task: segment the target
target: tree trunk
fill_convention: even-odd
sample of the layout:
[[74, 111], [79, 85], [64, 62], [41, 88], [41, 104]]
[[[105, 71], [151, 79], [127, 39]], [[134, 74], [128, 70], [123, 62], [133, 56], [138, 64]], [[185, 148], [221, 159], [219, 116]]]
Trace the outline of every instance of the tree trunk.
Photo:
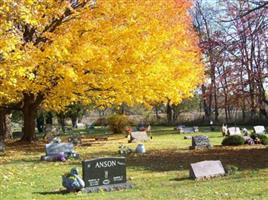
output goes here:
[[34, 94], [30, 94], [26, 93], [24, 95], [22, 113], [23, 111], [23, 116], [24, 122], [22, 132], [23, 130], [23, 136], [21, 139], [21, 141], [31, 142], [36, 139], [35, 130], [35, 123], [37, 112], [38, 107], [41, 103], [43, 100], [43, 96], [42, 94], [38, 94], [36, 97]]
[[5, 139], [13, 137], [12, 136], [11, 125], [11, 121], [10, 112], [6, 111], [8, 110], [1, 109], [0, 112], [0, 141], [5, 141]]
[[172, 109], [172, 105], [170, 105], [170, 101], [168, 101], [166, 110], [167, 116], [167, 121], [168, 125], [171, 125], [172, 123], [173, 113]]
[[29, 103], [30, 104], [24, 105], [23, 112], [24, 123], [23, 124], [23, 136], [21, 140], [24, 141], [31, 142], [36, 139], [35, 130], [35, 121], [37, 109]]
[[37, 128], [39, 133], [43, 133], [44, 131], [44, 126], [45, 122], [44, 124], [45, 121], [43, 112], [42, 112], [40, 113], [39, 113], [36, 121], [37, 125]]
[[66, 128], [64, 127], [66, 127], [65, 120], [65, 115], [63, 113], [59, 113], [58, 116], [58, 121], [60, 125], [63, 132], [65, 133]]
[[203, 107], [205, 115], [205, 119], [203, 120], [208, 121], [206, 120], [210, 119], [211, 115], [211, 104], [208, 105], [207, 102], [207, 100], [205, 96], [206, 94], [206, 89], [205, 85], [202, 85], [201, 89], [202, 89], [203, 106]]
[[53, 114], [50, 112], [48, 112], [46, 116], [46, 121], [45, 119], [46, 123], [47, 124], [48, 124], [52, 125], [53, 123]]
[[73, 128], [77, 128], [78, 117], [77, 116], [79, 115], [73, 115], [71, 116], [72, 126]]
[[157, 104], [154, 108], [155, 110], [156, 119], [159, 120], [160, 119], [159, 112]]

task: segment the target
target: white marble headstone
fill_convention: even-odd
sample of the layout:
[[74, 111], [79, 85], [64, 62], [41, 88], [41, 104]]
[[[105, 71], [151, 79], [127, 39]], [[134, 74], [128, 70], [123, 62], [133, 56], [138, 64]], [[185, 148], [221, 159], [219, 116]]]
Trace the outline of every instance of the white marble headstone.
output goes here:
[[258, 134], [265, 134], [266, 131], [264, 126], [257, 125], [259, 126], [254, 126], [253, 128], [255, 133]]
[[241, 131], [239, 127], [230, 127], [229, 129], [228, 127], [228, 132], [229, 136], [234, 135], [241, 135]]
[[149, 138], [146, 131], [134, 131], [136, 132], [131, 132], [130, 137], [130, 142], [142, 142], [147, 141], [151, 138]]
[[197, 180], [208, 178], [225, 175], [225, 171], [222, 164], [220, 160], [212, 160], [208, 161], [203, 161], [195, 163], [192, 163], [190, 166], [190, 177]]

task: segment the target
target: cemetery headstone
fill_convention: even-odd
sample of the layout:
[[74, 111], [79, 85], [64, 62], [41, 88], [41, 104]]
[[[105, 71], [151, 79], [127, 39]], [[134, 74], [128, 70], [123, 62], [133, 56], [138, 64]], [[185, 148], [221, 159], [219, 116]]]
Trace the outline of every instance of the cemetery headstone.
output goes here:
[[187, 127], [183, 126], [185, 127], [181, 127], [177, 129], [179, 132], [180, 133], [194, 133], [199, 131], [199, 130], [197, 126], [193, 127]]
[[126, 159], [123, 157], [111, 157], [107, 158], [101, 158], [90, 160], [88, 160], [82, 161], [82, 163], [83, 179], [85, 183], [85, 188], [81, 191], [86, 192], [98, 192], [99, 190], [110, 191], [115, 190], [132, 188], [132, 185], [129, 183], [127, 183], [126, 172]]
[[193, 136], [192, 139], [192, 147], [191, 145], [190, 149], [210, 149], [212, 147], [207, 136], [204, 136], [201, 135], [197, 136]]
[[61, 142], [60, 138], [54, 138], [50, 143], [45, 145], [45, 149], [46, 155], [41, 156], [41, 160], [50, 161], [64, 161], [69, 158], [72, 158], [79, 159], [80, 155], [75, 152], [73, 148], [75, 146], [71, 143], [61, 143]]
[[178, 131], [182, 130], [181, 129], [185, 127], [185, 125], [178, 125], [178, 126], [173, 129]]
[[257, 125], [259, 126], [254, 126], [253, 128], [255, 133], [258, 134], [265, 134], [266, 132], [265, 127], [263, 126]]
[[190, 177], [196, 180], [200, 180], [208, 178], [216, 177], [217, 176], [221, 176], [225, 175], [225, 171], [222, 164], [220, 160], [213, 160], [209, 161], [203, 161], [195, 163], [192, 163], [190, 166]]
[[229, 136], [236, 135], [241, 135], [241, 132], [239, 127], [232, 127], [228, 128], [228, 134]]
[[20, 138], [18, 139], [22, 138], [23, 134], [23, 132], [21, 131], [16, 131], [12, 132], [12, 138], [16, 139]]
[[145, 142], [151, 139], [149, 138], [146, 131], [134, 131], [136, 132], [132, 132], [131, 131], [130, 136], [129, 142]]
[[71, 143], [56, 143], [52, 142], [50, 143], [45, 145], [46, 153], [48, 155], [58, 154], [62, 152], [69, 154], [67, 153], [72, 153], [74, 152], [73, 147], [75, 146]]

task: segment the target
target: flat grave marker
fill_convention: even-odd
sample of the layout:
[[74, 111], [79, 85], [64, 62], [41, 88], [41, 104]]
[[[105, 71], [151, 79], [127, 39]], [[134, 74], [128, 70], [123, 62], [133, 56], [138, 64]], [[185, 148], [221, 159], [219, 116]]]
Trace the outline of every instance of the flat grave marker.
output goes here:
[[83, 179], [85, 183], [85, 187], [82, 192], [96, 192], [102, 189], [106, 191], [110, 191], [115, 190], [132, 188], [131, 184], [127, 183], [126, 172], [126, 159], [123, 157], [111, 157], [107, 158], [101, 158], [89, 160], [82, 161], [82, 165]]
[[208, 178], [216, 177], [225, 175], [225, 171], [222, 164], [220, 160], [212, 160], [208, 161], [203, 161], [195, 163], [192, 163], [190, 166], [190, 177], [196, 180], [200, 180]]

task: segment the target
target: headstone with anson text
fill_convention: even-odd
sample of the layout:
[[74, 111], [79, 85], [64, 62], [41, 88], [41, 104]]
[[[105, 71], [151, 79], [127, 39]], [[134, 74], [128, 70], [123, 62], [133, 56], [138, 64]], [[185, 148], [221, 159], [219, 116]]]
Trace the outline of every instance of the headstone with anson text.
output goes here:
[[131, 188], [131, 184], [127, 183], [126, 172], [126, 159], [123, 157], [109, 157], [107, 158], [101, 158], [90, 160], [88, 160], [82, 161], [82, 163], [83, 179], [85, 183], [85, 187], [84, 192], [96, 192], [102, 189], [106, 191]]

